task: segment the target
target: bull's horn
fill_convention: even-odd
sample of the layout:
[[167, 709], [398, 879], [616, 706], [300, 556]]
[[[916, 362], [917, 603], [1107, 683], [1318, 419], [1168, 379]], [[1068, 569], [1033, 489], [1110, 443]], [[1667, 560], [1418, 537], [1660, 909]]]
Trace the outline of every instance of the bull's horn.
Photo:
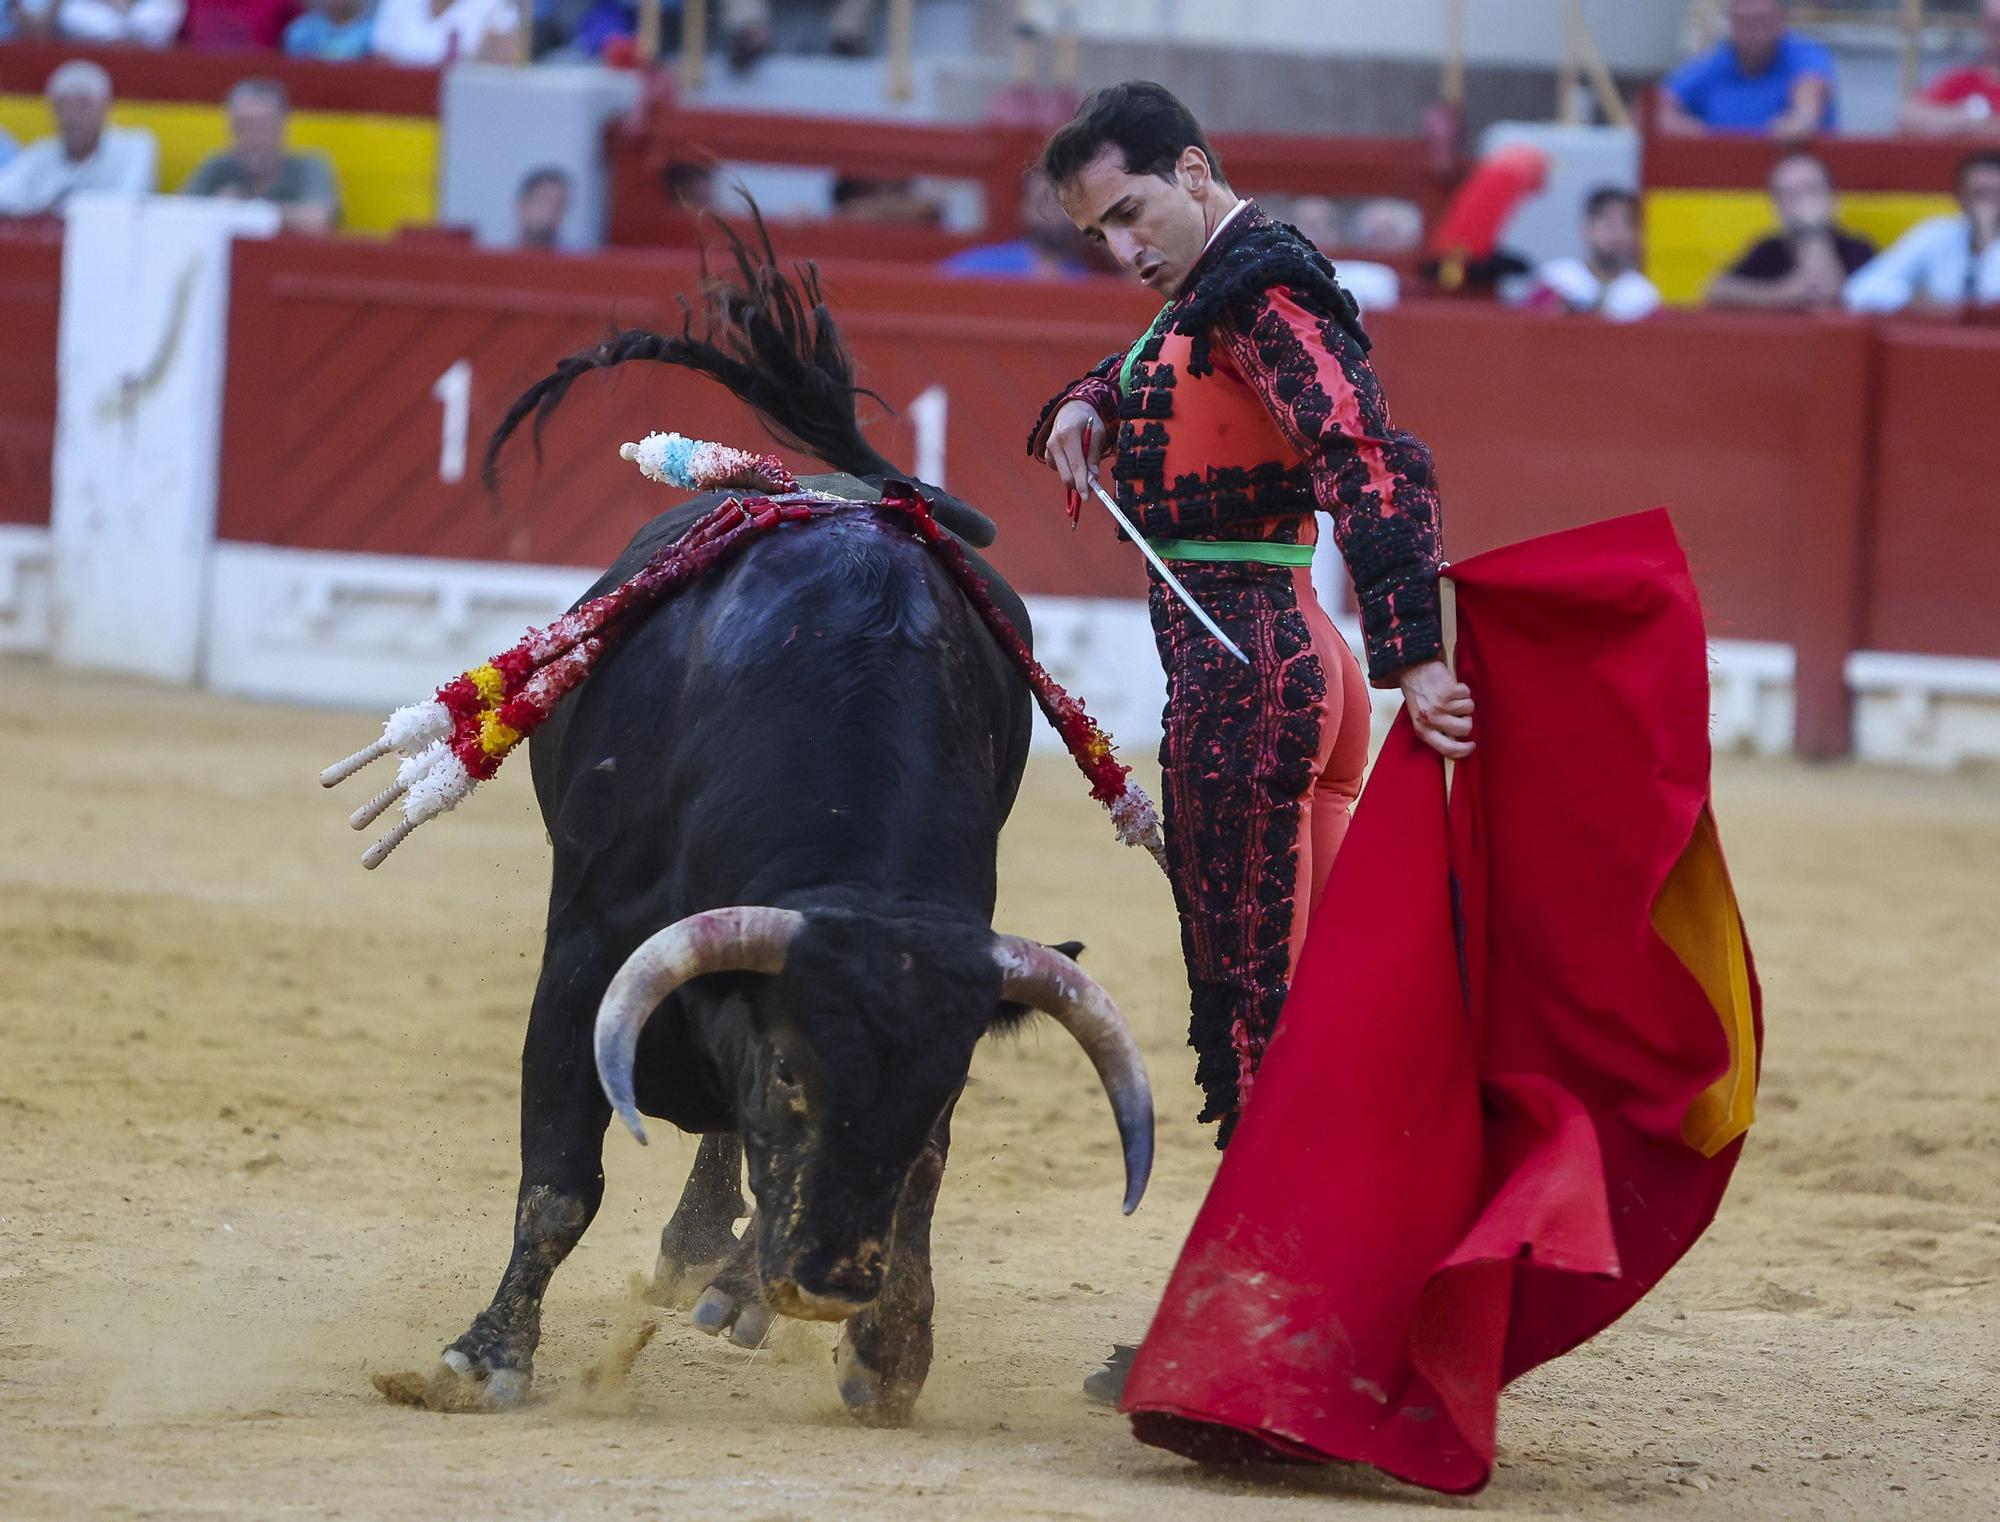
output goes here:
[[647, 1019], [664, 1000], [689, 980], [710, 973], [737, 971], [776, 974], [783, 968], [790, 942], [804, 921], [798, 911], [763, 907], [729, 907], [691, 915], [653, 934], [628, 957], [602, 997], [595, 1025], [594, 1048], [600, 1082], [614, 1109], [642, 1145], [647, 1139], [634, 1099], [633, 1069], [640, 1032]]
[[1005, 935], [997, 939], [993, 955], [1003, 971], [1003, 998], [1047, 1012], [1076, 1037], [1095, 1067], [1112, 1106], [1122, 1142], [1127, 1184], [1123, 1208], [1127, 1215], [1136, 1209], [1148, 1184], [1154, 1149], [1153, 1103], [1145, 1065], [1129, 1026], [1109, 995], [1066, 956], [1033, 940]]

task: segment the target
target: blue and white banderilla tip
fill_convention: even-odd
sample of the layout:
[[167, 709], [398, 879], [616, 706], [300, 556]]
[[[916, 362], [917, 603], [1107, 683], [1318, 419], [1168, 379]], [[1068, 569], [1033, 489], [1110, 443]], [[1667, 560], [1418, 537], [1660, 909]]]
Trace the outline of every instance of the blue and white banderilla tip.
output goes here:
[[625, 443], [620, 450], [620, 457], [636, 464], [642, 474], [650, 479], [688, 490], [699, 489], [704, 466], [710, 464], [701, 456], [719, 451], [721, 446], [692, 439], [675, 432], [662, 433], [654, 432], [636, 443]]

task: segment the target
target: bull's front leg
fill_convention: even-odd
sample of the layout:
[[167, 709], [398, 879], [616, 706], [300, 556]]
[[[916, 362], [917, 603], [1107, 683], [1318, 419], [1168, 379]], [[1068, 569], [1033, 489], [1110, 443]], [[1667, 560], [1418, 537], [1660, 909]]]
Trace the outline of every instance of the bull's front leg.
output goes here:
[[542, 1299], [553, 1273], [575, 1247], [599, 1208], [603, 1192], [602, 1145], [611, 1110], [598, 1084], [591, 1044], [594, 1012], [614, 969], [594, 935], [581, 933], [559, 939], [552, 933], [546, 949], [522, 1055], [521, 1165], [512, 1253], [492, 1302], [442, 1355], [447, 1366], [476, 1387], [482, 1404], [509, 1404], [523, 1397], [532, 1378], [533, 1356], [540, 1339]]
[[648, 1299], [659, 1305], [687, 1307], [738, 1249], [733, 1223], [749, 1212], [740, 1190], [743, 1157], [740, 1137], [732, 1132], [703, 1135], [683, 1195], [661, 1235], [660, 1251]]
[[846, 1321], [834, 1356], [840, 1396], [852, 1416], [869, 1426], [901, 1426], [910, 1420], [932, 1363], [934, 1294], [930, 1250], [931, 1222], [948, 1155], [950, 1112], [948, 1108], [905, 1179], [896, 1210], [891, 1259], [882, 1294], [872, 1306]]

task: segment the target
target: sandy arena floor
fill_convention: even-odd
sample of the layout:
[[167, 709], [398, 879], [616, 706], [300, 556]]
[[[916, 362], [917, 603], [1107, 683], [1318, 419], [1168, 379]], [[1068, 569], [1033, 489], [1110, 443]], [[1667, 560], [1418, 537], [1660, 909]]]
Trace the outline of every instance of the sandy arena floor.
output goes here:
[[1133, 1443], [1122, 1421], [1083, 1404], [1076, 1382], [1112, 1337], [1138, 1332], [1214, 1159], [1195, 1127], [1169, 897], [1144, 857], [1118, 851], [1067, 764], [1038, 764], [1004, 848], [1002, 927], [1052, 939], [1074, 936], [1143, 1034], [1163, 1104], [1162, 1157], [1145, 1209], [1123, 1221], [1111, 1122], [1080, 1053], [1051, 1031], [983, 1051], [960, 1119], [938, 1227], [939, 1363], [912, 1431], [867, 1433], [841, 1414], [828, 1365], [829, 1330], [795, 1325], [758, 1356], [714, 1344], [669, 1316], [621, 1385], [583, 1386], [650, 1310], [630, 1300], [693, 1151], [670, 1133], [647, 1152], [612, 1134], [606, 1207], [550, 1293], [536, 1400], [502, 1417], [446, 1417], [387, 1405], [369, 1386], [371, 1371], [426, 1367], [485, 1301], [506, 1256], [514, 1176], [515, 1063], [533, 971], [546, 853], [520, 768], [371, 876], [315, 769], [367, 737], [366, 717], [279, 712], [0, 662], [0, 1407], [0, 1518], [928, 1518], [1339, 1517], [1466, 1509], [1512, 1518], [1991, 1518], [2000, 1509], [2000, 1053], [1996, 1053], [2000, 793], [1991, 774], [1960, 779], [1730, 762], [1719, 773], [1721, 819], [1766, 984], [1770, 1036], [1763, 1117], [1718, 1226], [1661, 1291], [1614, 1332], [1515, 1389], [1502, 1409], [1502, 1470], [1476, 1503], [1443, 1501], [1361, 1472], [1210, 1474]]

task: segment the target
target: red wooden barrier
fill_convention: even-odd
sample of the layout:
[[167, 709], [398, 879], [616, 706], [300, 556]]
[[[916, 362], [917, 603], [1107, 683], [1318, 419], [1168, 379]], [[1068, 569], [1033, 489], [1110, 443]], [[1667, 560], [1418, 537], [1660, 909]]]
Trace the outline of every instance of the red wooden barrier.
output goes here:
[[[1835, 184], [1844, 191], [1950, 194], [1962, 160], [1978, 145], [1960, 140], [1889, 137], [1851, 137], [1825, 136], [1806, 146], [1827, 165]], [[1647, 190], [1688, 189], [1765, 189], [1773, 166], [1793, 148], [1768, 137], [1724, 133], [1686, 138], [1649, 130], [1643, 140], [1642, 182]]]
[[56, 354], [62, 255], [60, 222], [0, 222], [0, 523], [42, 525], [49, 521], [52, 447], [56, 416]]
[[1995, 398], [2000, 395], [2000, 330], [1901, 322], [1886, 325], [1882, 332], [1880, 405], [1874, 432], [1873, 527], [1862, 648], [1984, 657], [2000, 656], [2000, 594], [1996, 594], [1996, 567], [2000, 567], [2000, 426], [1995, 423]]
[[1487, 307], [1434, 304], [1376, 318], [1377, 362], [1401, 424], [1427, 438], [1440, 461], [1449, 550], [1459, 556], [1531, 535], [1660, 504], [1673, 509], [1717, 636], [1789, 642], [1799, 651], [1797, 744], [1811, 756], [1844, 753], [1850, 730], [1842, 665], [1861, 633], [1862, 535], [1867, 479], [1872, 338], [1860, 321], [1688, 316], [1629, 326], [1507, 313]]
[[50, 74], [65, 60], [81, 57], [100, 63], [111, 75], [115, 96], [128, 99], [218, 104], [230, 88], [246, 77], [276, 78], [284, 84], [295, 109], [436, 117], [441, 75], [436, 69], [407, 68], [370, 61], [333, 63], [291, 58], [273, 51], [148, 50], [143, 48], [15, 41], [0, 44], [0, 93], [40, 95]]
[[[1786, 642], [1798, 649], [1798, 746], [1809, 755], [1841, 754], [1850, 742], [1843, 659], [1861, 646], [2000, 657], [2000, 619], [1982, 575], [2000, 544], [2000, 448], [1983, 419], [2000, 374], [2000, 332], [1698, 313], [1625, 327], [1436, 301], [1376, 317], [1377, 359], [1400, 423], [1430, 440], [1441, 464], [1450, 552], [1458, 555], [1560, 527], [1663, 504], [1674, 509], [1718, 636]], [[616, 445], [657, 427], [744, 441], [755, 425], [711, 384], [663, 367], [584, 381], [550, 433], [539, 479], [524, 443], [511, 454], [504, 512], [494, 515], [476, 481], [476, 457], [453, 482], [449, 443], [455, 407], [473, 455], [507, 402], [554, 360], [621, 324], [677, 324], [673, 294], [692, 288], [696, 268], [687, 256], [626, 254], [584, 259], [283, 240], [237, 247], [221, 510], [224, 538], [341, 550], [600, 565], [669, 497], [616, 458]], [[998, 564], [1031, 593], [1129, 596], [1141, 588], [1135, 560], [1094, 517], [1072, 535], [1050, 477], [1021, 453], [1025, 431], [1044, 398], [1091, 362], [1129, 342], [1150, 314], [1150, 300], [1116, 280], [1048, 286], [946, 279], [854, 263], [830, 270], [831, 299], [873, 385], [901, 415], [874, 425], [879, 448], [903, 465], [916, 461], [910, 403], [936, 387], [948, 398], [947, 482], [1002, 523]]]
[[[352, 244], [277, 242], [236, 246], [220, 521], [224, 538], [334, 549], [601, 565], [667, 497], [616, 457], [617, 444], [658, 428], [746, 442], [761, 435], [749, 415], [712, 384], [682, 371], [643, 366], [585, 381], [554, 428], [539, 480], [525, 439], [509, 454], [505, 512], [496, 518], [476, 480], [476, 459], [455, 482], [444, 449], [455, 383], [470, 386], [465, 422], [473, 454], [512, 398], [557, 359], [620, 325], [678, 326], [674, 294], [695, 288], [696, 266], [688, 256], [610, 256], [588, 259]], [[1101, 534], [1058, 532], [1060, 493], [1021, 453], [1028, 425], [1047, 394], [1134, 334], [1152, 313], [1150, 299], [1113, 281], [1052, 288], [938, 279], [854, 264], [834, 271], [834, 306], [865, 367], [862, 379], [900, 414], [874, 425], [879, 449], [906, 466], [916, 458], [908, 404], [932, 386], [946, 387], [948, 483], [1007, 524], [1002, 566], [1036, 592], [1139, 594], [1143, 585], [1130, 557]], [[462, 363], [464, 382], [446, 379]]]

